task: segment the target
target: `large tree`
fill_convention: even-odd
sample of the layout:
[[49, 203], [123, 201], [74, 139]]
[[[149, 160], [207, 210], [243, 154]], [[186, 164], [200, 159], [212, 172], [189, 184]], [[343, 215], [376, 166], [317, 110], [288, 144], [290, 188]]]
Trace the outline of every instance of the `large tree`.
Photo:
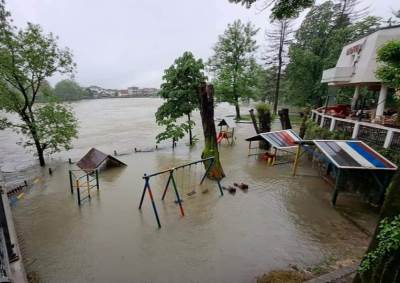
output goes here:
[[291, 27], [291, 21], [288, 19], [281, 19], [273, 22], [273, 27], [271, 30], [267, 30], [266, 34], [268, 46], [269, 47], [267, 55], [266, 62], [267, 66], [274, 66], [276, 71], [275, 77], [274, 79], [275, 83], [275, 87], [273, 105], [273, 113], [276, 114], [277, 112], [278, 104], [281, 82], [282, 73], [282, 69], [287, 62], [288, 50], [288, 46], [291, 41], [291, 35], [293, 31]]
[[51, 34], [44, 34], [40, 26], [29, 23], [25, 29], [18, 29], [12, 25], [9, 12], [5, 8], [5, 3], [1, 0], [0, 5], [0, 110], [17, 114], [21, 120], [20, 122], [11, 121], [5, 118], [0, 118], [0, 130], [8, 127], [25, 136], [25, 146], [35, 146], [41, 167], [45, 165], [44, 152], [48, 150], [52, 152], [71, 147], [71, 139], [77, 135], [76, 129], [77, 123], [69, 109], [62, 105], [54, 104], [36, 106], [35, 102], [45, 80], [56, 73], [71, 73], [75, 66], [72, 60], [71, 52], [67, 49], [62, 49], [58, 47], [57, 39]]
[[236, 115], [236, 119], [240, 120], [240, 100], [252, 95], [252, 89], [257, 83], [257, 78], [256, 74], [257, 66], [254, 56], [257, 48], [256, 41], [254, 38], [258, 31], [250, 23], [244, 24], [238, 19], [234, 23], [229, 24], [223, 35], [219, 36], [218, 41], [213, 49], [215, 54], [210, 59], [208, 63], [210, 70], [214, 76], [213, 81], [215, 86], [217, 98], [221, 101], [229, 102], [235, 106]]
[[[343, 8], [343, 5], [350, 5], [345, 1], [334, 2], [330, 1], [326, 1], [320, 5], [314, 6], [308, 13], [295, 35], [295, 40], [289, 49], [289, 54], [290, 60], [287, 69], [288, 86], [287, 95], [287, 99], [300, 106], [309, 105], [322, 105], [323, 97], [327, 95], [327, 85], [321, 83], [321, 79], [323, 70], [334, 67], [342, 49], [343, 45], [369, 32], [379, 26], [380, 19], [375, 17], [368, 17], [360, 19], [356, 22], [352, 22], [353, 15], [360, 15], [353, 9]], [[342, 14], [345, 12], [349, 14]]]
[[[201, 157], [203, 159], [211, 157], [214, 157], [214, 160], [210, 169], [207, 173], [208, 178], [213, 179], [221, 179], [225, 176], [220, 160], [217, 139], [215, 124], [214, 119], [214, 90], [213, 85], [207, 85], [206, 83], [202, 83], [198, 89], [199, 106], [203, 129], [204, 139], [204, 148]], [[210, 161], [204, 163], [205, 169], [210, 165]]]
[[[159, 94], [165, 101], [159, 108], [156, 114], [156, 120], [158, 124], [166, 127], [165, 131], [157, 136], [157, 142], [171, 138], [175, 141], [183, 137], [185, 132], [189, 132], [190, 145], [193, 145], [193, 139], [192, 130], [194, 123], [191, 119], [191, 113], [200, 106], [197, 93], [198, 86], [207, 79], [204, 73], [204, 65], [201, 59], [196, 59], [191, 52], [185, 52], [182, 56], [176, 59], [173, 65], [164, 71], [163, 82]], [[186, 117], [187, 121], [178, 125], [176, 120], [182, 116]]]

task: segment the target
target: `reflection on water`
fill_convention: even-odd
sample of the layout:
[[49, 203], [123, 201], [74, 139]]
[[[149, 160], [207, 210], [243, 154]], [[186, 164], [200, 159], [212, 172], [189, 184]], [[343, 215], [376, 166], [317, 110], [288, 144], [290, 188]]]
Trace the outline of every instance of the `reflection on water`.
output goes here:
[[[264, 162], [247, 156], [247, 145], [243, 139], [253, 134], [252, 125], [239, 124], [237, 131], [237, 143], [233, 147], [221, 145], [221, 156], [226, 176], [222, 183], [230, 186], [234, 182], [244, 182], [250, 185], [247, 193], [238, 190], [235, 195], [227, 194], [221, 198], [214, 182], [208, 180], [199, 188], [198, 183], [204, 170], [200, 166], [178, 171], [176, 177], [178, 188], [184, 200], [185, 217], [181, 217], [171, 189], [164, 202], [159, 201], [168, 176], [161, 176], [150, 180], [156, 200], [163, 228], [158, 231], [149, 199], [147, 195], [141, 213], [137, 210], [144, 183], [142, 179], [143, 174], [165, 169], [171, 166], [199, 159], [202, 147], [201, 142], [192, 148], [181, 143], [175, 151], [165, 148], [157, 152], [131, 154], [118, 157], [129, 167], [105, 171], [100, 174], [100, 194], [94, 193], [91, 201], [78, 208], [75, 197], [70, 194], [67, 171], [71, 165], [59, 163], [52, 177], [43, 174], [46, 183], [37, 186], [14, 206], [17, 229], [22, 239], [28, 270], [37, 271], [44, 282], [252, 282], [256, 276], [274, 268], [285, 268], [289, 264], [308, 266], [320, 262], [327, 254], [340, 254], [354, 237], [362, 238], [358, 231], [341, 217], [316, 191], [328, 190], [327, 185], [318, 178], [290, 177], [290, 165], [267, 167]], [[93, 145], [107, 152], [117, 149], [121, 151], [154, 144], [154, 137], [157, 133], [153, 115], [159, 101], [151, 99], [117, 99], [112, 100], [87, 101], [74, 104], [74, 108], [81, 121], [81, 133], [73, 152], [60, 154], [59, 158], [70, 156], [76, 159]], [[221, 104], [215, 113], [221, 116], [230, 114], [231, 108]], [[200, 138], [201, 132], [198, 126], [196, 133]], [[186, 195], [193, 190], [197, 193], [191, 196]], [[209, 193], [201, 193], [207, 187]], [[340, 234], [340, 240], [334, 237]]]

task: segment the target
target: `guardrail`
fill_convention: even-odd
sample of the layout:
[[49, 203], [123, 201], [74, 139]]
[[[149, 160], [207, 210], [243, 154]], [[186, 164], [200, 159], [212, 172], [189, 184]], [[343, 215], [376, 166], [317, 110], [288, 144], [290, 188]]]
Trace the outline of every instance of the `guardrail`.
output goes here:
[[356, 139], [361, 140], [371, 145], [394, 150], [400, 150], [400, 129], [392, 128], [376, 124], [365, 122], [355, 121], [355, 120], [339, 118], [312, 110], [311, 115], [311, 119], [318, 124], [321, 128], [325, 128], [331, 131], [339, 130], [348, 133], [352, 139]]

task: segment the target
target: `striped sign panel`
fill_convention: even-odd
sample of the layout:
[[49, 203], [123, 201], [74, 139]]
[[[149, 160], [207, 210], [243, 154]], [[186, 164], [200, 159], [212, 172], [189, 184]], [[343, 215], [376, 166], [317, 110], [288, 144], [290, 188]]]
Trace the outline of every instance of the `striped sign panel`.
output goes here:
[[270, 143], [272, 147], [274, 147], [278, 149], [282, 148], [286, 148], [293, 147], [297, 146], [296, 141], [300, 141], [302, 140], [293, 130], [289, 129], [289, 130], [276, 131], [264, 133], [261, 133], [260, 136]]
[[388, 170], [396, 170], [397, 166], [385, 158], [373, 149], [361, 141], [345, 141], [331, 140], [317, 140], [313, 142], [338, 168], [359, 169]]

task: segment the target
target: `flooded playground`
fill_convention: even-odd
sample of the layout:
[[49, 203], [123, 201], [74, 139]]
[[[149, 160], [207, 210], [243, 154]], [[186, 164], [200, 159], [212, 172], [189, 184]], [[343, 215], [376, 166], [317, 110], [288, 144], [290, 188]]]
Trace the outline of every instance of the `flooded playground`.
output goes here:
[[[148, 148], [154, 146], [154, 139], [159, 130], [155, 124], [154, 113], [162, 100], [155, 99], [111, 99], [78, 102], [71, 104], [80, 122], [80, 135], [72, 151], [56, 155], [49, 164], [54, 174], [48, 175], [48, 169], [29, 169], [31, 189], [12, 206], [27, 271], [36, 273], [42, 282], [254, 282], [256, 277], [274, 269], [282, 269], [294, 264], [303, 268], [320, 264], [330, 258], [341, 259], [356, 258], [363, 254], [370, 238], [340, 213], [340, 204], [336, 210], [330, 204], [329, 199], [332, 188], [320, 177], [309, 161], [303, 160], [296, 178], [291, 175], [291, 163], [270, 167], [264, 161], [248, 156], [248, 144], [243, 140], [255, 133], [251, 124], [237, 124], [235, 145], [221, 144], [220, 149], [221, 160], [226, 176], [221, 185], [231, 185], [235, 182], [243, 182], [249, 185], [248, 191], [237, 190], [236, 194], [225, 193], [221, 198], [216, 182], [208, 180], [200, 187], [198, 183], [205, 169], [199, 165], [176, 172], [177, 187], [183, 199], [185, 216], [181, 217], [173, 192], [169, 191], [165, 200], [160, 200], [168, 175], [152, 178], [150, 182], [163, 228], [159, 230], [147, 195], [141, 213], [138, 208], [144, 184], [142, 176], [201, 158], [202, 142], [201, 124], [198, 115], [194, 117], [197, 124], [196, 133], [200, 140], [192, 149], [181, 140], [173, 152], [169, 143], [161, 145], [158, 151], [133, 153], [133, 148]], [[126, 163], [127, 167], [110, 169], [100, 173], [100, 191], [92, 191], [92, 199], [78, 206], [76, 196], [70, 193], [68, 170], [77, 168], [67, 162], [68, 158], [76, 161], [93, 146], [111, 155], [115, 149], [120, 154], [117, 158]], [[35, 161], [12, 141], [15, 135], [7, 133], [1, 137], [0, 153], [4, 155], [1, 165], [3, 173], [18, 170]], [[215, 110], [216, 117], [222, 117], [233, 113], [233, 107], [222, 103]], [[353, 207], [360, 206], [360, 210], [365, 209], [362, 203], [356, 202]], [[16, 175], [25, 173], [6, 173]]]

